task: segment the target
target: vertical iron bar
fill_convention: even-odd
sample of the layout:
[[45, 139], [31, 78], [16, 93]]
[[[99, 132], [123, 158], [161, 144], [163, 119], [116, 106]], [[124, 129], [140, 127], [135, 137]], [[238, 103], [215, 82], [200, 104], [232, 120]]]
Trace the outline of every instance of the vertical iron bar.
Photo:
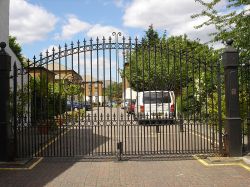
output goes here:
[[[99, 116], [100, 115], [99, 111], [100, 107], [99, 109], [99, 39], [97, 36], [96, 43], [97, 47], [96, 47], [97, 63], [97, 83], [96, 81], [97, 87], [97, 98], [98, 96], [97, 101], [97, 126], [98, 136], [100, 136], [100, 130], [99, 128], [100, 124], [99, 119], [100, 121]], [[99, 137], [97, 143], [98, 147], [97, 154], [99, 154], [100, 153], [100, 149], [99, 144], [100, 146]], [[96, 84], [95, 86], [95, 92], [96, 90]]]
[[[81, 153], [90, 155], [90, 139], [88, 139], [89, 137], [87, 136], [88, 126], [87, 112], [85, 112], [84, 121], [84, 129], [83, 127], [84, 133], [84, 140], [83, 149]], [[86, 78], [86, 49], [87, 51], [86, 46], [86, 41], [84, 38], [83, 44], [84, 60], [83, 58], [84, 62], [84, 89], [85, 93], [84, 100], [86, 104], [87, 101], [87, 86], [88, 82]], [[91, 111], [92, 109], [92, 104], [90, 100]], [[89, 93], [89, 88], [88, 91]], [[85, 151], [86, 149], [86, 153]], [[90, 96], [89, 97], [90, 99]]]
[[28, 77], [27, 84], [27, 102], [28, 100], [27, 109], [27, 118], [28, 134], [29, 141], [28, 148], [28, 152], [30, 157], [32, 154], [32, 146], [33, 142], [31, 138], [30, 139], [32, 127], [33, 126], [29, 123], [31, 123], [30, 118], [31, 117], [30, 114], [30, 103], [31, 105], [30, 96], [30, 90], [31, 92], [30, 87], [30, 62], [28, 58], [27, 65], [28, 63], [27, 68], [27, 79]]
[[17, 68], [16, 63], [15, 61], [13, 68], [14, 69], [13, 76], [14, 74], [13, 79], [13, 109], [14, 131], [14, 157], [17, 157]]
[[[33, 69], [34, 67], [33, 74], [33, 78], [34, 80], [33, 85], [33, 89], [35, 90], [32, 90], [33, 98], [32, 96], [33, 103], [32, 101], [33, 108], [31, 109], [34, 113], [33, 114], [32, 125], [33, 125], [36, 127], [32, 130], [36, 131], [33, 133], [36, 134], [38, 131], [39, 126], [38, 128], [39, 123], [37, 123], [37, 118], [36, 120], [37, 113], [36, 108], [37, 110], [36, 103], [36, 96], [37, 98], [36, 90], [37, 92], [36, 83], [36, 70], [35, 72], [36, 65], [35, 67], [36, 63], [36, 58], [34, 55], [33, 62]], [[36, 157], [37, 156], [39, 155], [36, 155], [37, 150], [37, 146], [36, 144], [37, 140], [37, 136], [36, 135], [34, 136], [32, 136], [32, 140], [34, 140], [34, 149], [31, 150], [35, 151], [31, 154], [33, 155], [34, 153]], [[22, 148], [21, 150], [21, 151], [23, 155]]]
[[104, 36], [103, 38], [103, 44], [102, 42], [103, 48], [103, 56], [102, 54], [103, 58], [103, 80], [104, 86], [103, 93], [104, 101], [103, 99], [104, 109], [104, 114], [103, 116], [104, 124], [103, 124], [105, 141], [104, 149], [104, 153], [106, 156], [107, 152], [107, 145], [106, 140], [107, 142], [106, 132], [108, 128], [106, 122], [106, 87], [105, 68], [106, 68], [105, 65], [106, 60], [105, 62], [106, 55], [105, 57], [106, 44]]
[[[142, 90], [142, 95], [144, 95], [145, 87], [145, 76], [144, 78], [145, 74], [144, 72], [145, 70], [145, 63], [144, 65], [145, 61], [145, 56], [144, 51], [145, 53], [145, 47], [146, 43], [143, 42], [146, 42], [142, 40], [142, 69], [143, 67], [142, 72], [142, 80], [143, 78], [142, 87], [143, 87]], [[143, 129], [144, 131], [144, 136], [143, 134], [144, 144], [144, 153], [143, 150], [141, 150], [142, 154], [145, 154], [146, 148], [146, 143], [145, 138], [146, 140], [145, 133], [145, 125]], [[144, 114], [144, 118], [146, 118], [146, 117]], [[142, 135], [141, 133], [141, 137], [142, 139]], [[132, 97], [131, 100], [132, 102]], [[142, 141], [141, 142], [142, 144]]]
[[[186, 101], [186, 107], [189, 109], [189, 80], [188, 63], [188, 52], [189, 52], [187, 48], [186, 50], [186, 56], [185, 54], [186, 60], [185, 58], [186, 62], [185, 61], [186, 65], [186, 99], [185, 97]], [[192, 130], [193, 130], [192, 127], [192, 122], [190, 126], [190, 119], [189, 115], [190, 111], [188, 110], [187, 112], [187, 116], [188, 136], [187, 135], [188, 139], [188, 149], [186, 149], [186, 142], [185, 145], [185, 151], [186, 151], [190, 152], [190, 148], [192, 153], [193, 150], [194, 152], [192, 145], [192, 135], [190, 137], [190, 130], [192, 134], [193, 131]], [[185, 132], [185, 141], [186, 139], [186, 130]], [[183, 148], [182, 151], [183, 153]], [[191, 129], [190, 128], [191, 125]], [[182, 146], [184, 146], [183, 144]], [[183, 129], [182, 130], [183, 132]]]
[[[55, 122], [56, 118], [55, 113], [55, 104], [56, 106], [55, 101], [55, 81], [53, 77], [52, 82], [52, 88], [53, 92], [52, 90], [53, 100], [53, 116], [52, 120], [51, 118], [52, 122], [51, 126], [53, 126], [53, 133], [55, 133], [54, 131], [56, 130], [56, 138], [58, 135], [58, 131], [55, 127], [56, 123]], [[55, 66], [54, 68], [55, 63], [54, 58], [55, 60], [55, 50], [53, 46], [52, 51], [52, 67], [53, 65], [52, 71], [54, 73]], [[58, 155], [56, 153], [56, 148], [57, 140], [56, 142], [55, 137], [53, 137], [54, 141], [53, 145], [52, 143], [53, 147], [53, 154], [52, 156]]]
[[[180, 47], [179, 50], [179, 56], [178, 54], [179, 59], [180, 71], [179, 69], [180, 73], [180, 95], [181, 107], [181, 111], [183, 111], [183, 90], [182, 88], [183, 84], [182, 80], [183, 82], [182, 78], [183, 74], [182, 73], [183, 69], [182, 71], [182, 50], [180, 46], [178, 47]], [[179, 154], [181, 150], [180, 149], [180, 140], [181, 142], [180, 137], [181, 127], [179, 127], [179, 132], [177, 128], [176, 129], [176, 135], [178, 134], [178, 152]], [[188, 131], [189, 129], [189, 122], [188, 124]], [[189, 144], [189, 137], [188, 139], [188, 146]], [[188, 92], [185, 93], [188, 94]], [[177, 144], [176, 147], [177, 149]], [[176, 138], [177, 140], [177, 137]], [[182, 146], [183, 148], [183, 145]]]
[[219, 153], [222, 154], [223, 154], [222, 132], [222, 114], [221, 97], [221, 77], [220, 64], [218, 60], [217, 62], [217, 86], [218, 102], [218, 117], [219, 133]]
[[207, 153], [208, 151], [208, 137], [209, 139], [208, 134], [208, 124], [209, 126], [208, 121], [208, 85], [207, 81], [208, 83], [207, 76], [207, 60], [205, 57], [205, 68], [204, 66], [205, 70], [205, 92], [206, 96], [205, 105], [206, 106], [205, 110], [206, 110], [205, 116], [206, 124], [206, 135], [205, 133], [203, 134], [207, 136], [205, 136], [206, 138], [206, 142], [204, 139], [204, 149], [205, 147], [204, 151], [206, 150]]
[[[202, 106], [201, 93], [201, 88], [202, 90], [201, 85], [201, 61], [199, 57], [198, 67], [199, 75], [198, 81], [199, 79], [198, 83], [199, 87], [199, 103], [200, 107], [199, 112], [199, 120], [200, 132], [202, 135], [202, 112], [201, 114], [202, 110]], [[202, 143], [202, 138], [200, 135], [200, 152], [202, 152], [203, 142]]]
[[112, 70], [111, 63], [112, 58], [111, 56], [112, 48], [111, 37], [109, 37], [109, 69], [110, 67], [109, 71], [110, 75], [109, 77], [110, 83], [110, 88], [109, 92], [110, 98], [110, 102], [111, 106], [109, 114], [110, 114], [110, 122], [111, 128], [110, 126], [111, 132], [110, 131], [111, 139], [111, 146], [110, 144], [111, 148], [110, 146], [111, 150], [110, 148], [111, 152], [110, 152], [112, 155], [113, 151], [113, 135], [112, 137], [113, 133], [112, 134], [113, 127], [112, 129], [113, 125], [112, 108], [112, 95], [113, 97], [112, 92], [112, 75], [111, 68]]
[[[210, 122], [211, 120], [211, 118], [212, 118], [212, 122], [211, 123], [212, 127], [212, 128], [210, 127], [209, 129], [210, 133], [209, 132], [210, 146], [210, 152], [212, 149], [214, 153], [214, 148], [216, 144], [216, 143], [214, 139], [214, 123], [215, 119], [214, 112], [214, 97], [213, 95], [214, 91], [213, 93], [214, 85], [214, 76], [213, 71], [214, 71], [213, 67], [213, 63], [211, 62], [210, 61], [211, 77], [211, 87], [212, 93], [210, 92], [212, 95], [211, 94], [212, 113], [212, 117], [211, 117], [210, 118]], [[211, 147], [212, 146], [214, 147]]]
[[[130, 119], [130, 124], [128, 128], [128, 136], [129, 134], [130, 138], [128, 138], [128, 147], [130, 148], [129, 151], [130, 155], [132, 153], [133, 155], [133, 149], [132, 130], [133, 122], [132, 115]], [[132, 48], [131, 37], [129, 37], [129, 80], [130, 78], [129, 82], [131, 83], [132, 71], [132, 57], [131, 52], [132, 54]], [[130, 98], [132, 97], [132, 93], [131, 84], [130, 87]], [[138, 109], [138, 105], [137, 103], [137, 107]], [[134, 116], [135, 118], [136, 113]], [[130, 139], [131, 137], [131, 141]], [[137, 98], [138, 100], [138, 97]], [[138, 112], [137, 113], [138, 115]]]
[[[91, 75], [90, 80], [91, 78], [90, 83], [90, 90], [91, 106], [93, 106], [93, 41], [91, 37], [90, 42], [90, 63], [91, 67], [90, 71], [91, 69], [90, 75], [91, 73], [90, 77]], [[94, 153], [94, 146], [96, 139], [94, 137], [96, 133], [95, 132], [94, 121], [93, 110], [91, 110], [91, 133], [92, 131], [91, 139], [92, 137], [91, 144], [92, 142], [91, 147], [91, 155], [95, 154]]]
[[[71, 130], [72, 129], [71, 133], [72, 131], [72, 139], [71, 137], [72, 141], [71, 143], [72, 145], [72, 155], [70, 156], [74, 156], [75, 154], [75, 126], [77, 118], [76, 117], [78, 112], [76, 109], [76, 114], [75, 116], [75, 111], [73, 111], [73, 122]], [[72, 77], [73, 81], [72, 79], [73, 82], [79, 78], [74, 76], [78, 76], [79, 75], [74, 75], [73, 72], [75, 72], [74, 67], [74, 58], [73, 54], [74, 50], [74, 45], [72, 41], [71, 44], [71, 50], [70, 48], [71, 54], [71, 65]], [[73, 100], [78, 100], [76, 101], [77, 105], [79, 105], [79, 101], [78, 97], [77, 99], [75, 98], [76, 94], [75, 92], [73, 95]], [[78, 92], [77, 90], [76, 92]], [[80, 110], [79, 108], [78, 110]]]
[[[60, 137], [59, 135], [60, 140], [59, 145], [59, 156], [62, 156], [62, 147], [64, 146], [62, 146], [64, 142], [64, 137], [63, 139], [63, 143], [62, 140], [62, 127], [63, 129], [63, 135], [64, 133], [64, 124], [65, 126], [64, 122], [65, 118], [64, 120], [64, 114], [62, 118], [62, 105], [61, 101], [62, 89], [62, 82], [63, 84], [61, 77], [61, 47], [59, 44], [58, 53], [59, 69], [59, 106], [60, 104], [59, 109], [60, 116], [59, 119], [59, 129]], [[67, 97], [66, 99], [66, 105], [67, 103]]]
[[[196, 124], [196, 111], [197, 103], [195, 93], [196, 93], [195, 86], [195, 70], [196, 66], [194, 67], [195, 64], [193, 63], [195, 62], [194, 59], [194, 47], [192, 50], [191, 62], [192, 68], [192, 93], [193, 97], [192, 102], [193, 100], [193, 105], [191, 105], [193, 108], [193, 120], [192, 118], [194, 125], [194, 132], [196, 132], [197, 134], [198, 130]], [[198, 138], [196, 138], [196, 133], [194, 136], [194, 145], [195, 151], [196, 153], [198, 149], [198, 145], [196, 141], [198, 141]]]
[[[82, 118], [81, 120], [82, 115], [81, 110], [83, 110], [83, 107], [84, 105], [86, 110], [86, 103], [86, 102], [83, 101], [82, 93], [83, 95], [82, 84], [81, 86], [82, 82], [82, 78], [81, 76], [79, 81], [76, 82], [79, 84], [80, 93], [79, 91], [78, 98], [79, 96], [78, 100], [80, 97], [80, 107], [78, 119], [78, 140], [76, 140], [76, 151], [77, 149], [76, 154], [79, 155], [80, 155], [81, 145], [82, 145], [81, 138], [81, 126]], [[81, 74], [80, 69], [80, 42], [78, 39], [77, 44], [77, 61], [78, 71], [78, 75], [80, 75]], [[78, 149], [77, 146], [77, 141], [78, 143]], [[86, 111], [85, 109], [84, 111], [86, 114]]]

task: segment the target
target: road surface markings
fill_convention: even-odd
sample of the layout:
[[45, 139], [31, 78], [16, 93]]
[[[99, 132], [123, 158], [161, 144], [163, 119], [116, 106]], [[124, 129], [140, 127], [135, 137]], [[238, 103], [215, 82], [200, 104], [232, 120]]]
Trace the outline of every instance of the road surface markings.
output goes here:
[[248, 171], [250, 172], [250, 166], [247, 166], [246, 164], [239, 162], [222, 163], [215, 164], [211, 163], [209, 163], [204, 159], [202, 159], [195, 155], [192, 156], [203, 165], [207, 167], [220, 166], [238, 166], [242, 167]]
[[40, 163], [43, 159], [43, 157], [40, 157], [38, 160], [28, 167], [27, 168], [23, 168], [19, 167], [14, 168], [8, 167], [10, 168], [0, 168], [0, 170], [8, 170], [12, 171], [19, 170], [31, 170]]

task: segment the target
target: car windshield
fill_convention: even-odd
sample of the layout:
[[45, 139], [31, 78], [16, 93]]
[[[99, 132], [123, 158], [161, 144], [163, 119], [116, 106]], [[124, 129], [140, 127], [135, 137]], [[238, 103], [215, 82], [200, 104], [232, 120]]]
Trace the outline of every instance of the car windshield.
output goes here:
[[147, 92], [143, 94], [144, 98], [143, 96], [143, 103], [146, 104], [164, 103], [171, 103], [171, 100], [169, 92]]

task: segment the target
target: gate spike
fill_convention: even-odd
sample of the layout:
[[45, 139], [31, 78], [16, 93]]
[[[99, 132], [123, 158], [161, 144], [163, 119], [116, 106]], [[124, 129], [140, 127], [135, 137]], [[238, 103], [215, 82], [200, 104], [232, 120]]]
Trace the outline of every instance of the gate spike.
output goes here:
[[48, 57], [49, 53], [48, 48], [46, 51], [46, 57]]
[[34, 64], [36, 61], [36, 56], [34, 54], [33, 59]]
[[128, 41], [129, 39], [129, 43], [131, 43], [131, 39], [132, 40], [130, 36], [129, 37]]

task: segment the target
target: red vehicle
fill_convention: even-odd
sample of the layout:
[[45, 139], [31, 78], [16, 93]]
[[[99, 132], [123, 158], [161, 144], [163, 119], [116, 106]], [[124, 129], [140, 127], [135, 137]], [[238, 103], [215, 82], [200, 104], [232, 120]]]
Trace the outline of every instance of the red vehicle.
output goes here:
[[127, 112], [130, 114], [134, 114], [135, 104], [135, 100], [132, 100], [132, 101], [128, 103]]

